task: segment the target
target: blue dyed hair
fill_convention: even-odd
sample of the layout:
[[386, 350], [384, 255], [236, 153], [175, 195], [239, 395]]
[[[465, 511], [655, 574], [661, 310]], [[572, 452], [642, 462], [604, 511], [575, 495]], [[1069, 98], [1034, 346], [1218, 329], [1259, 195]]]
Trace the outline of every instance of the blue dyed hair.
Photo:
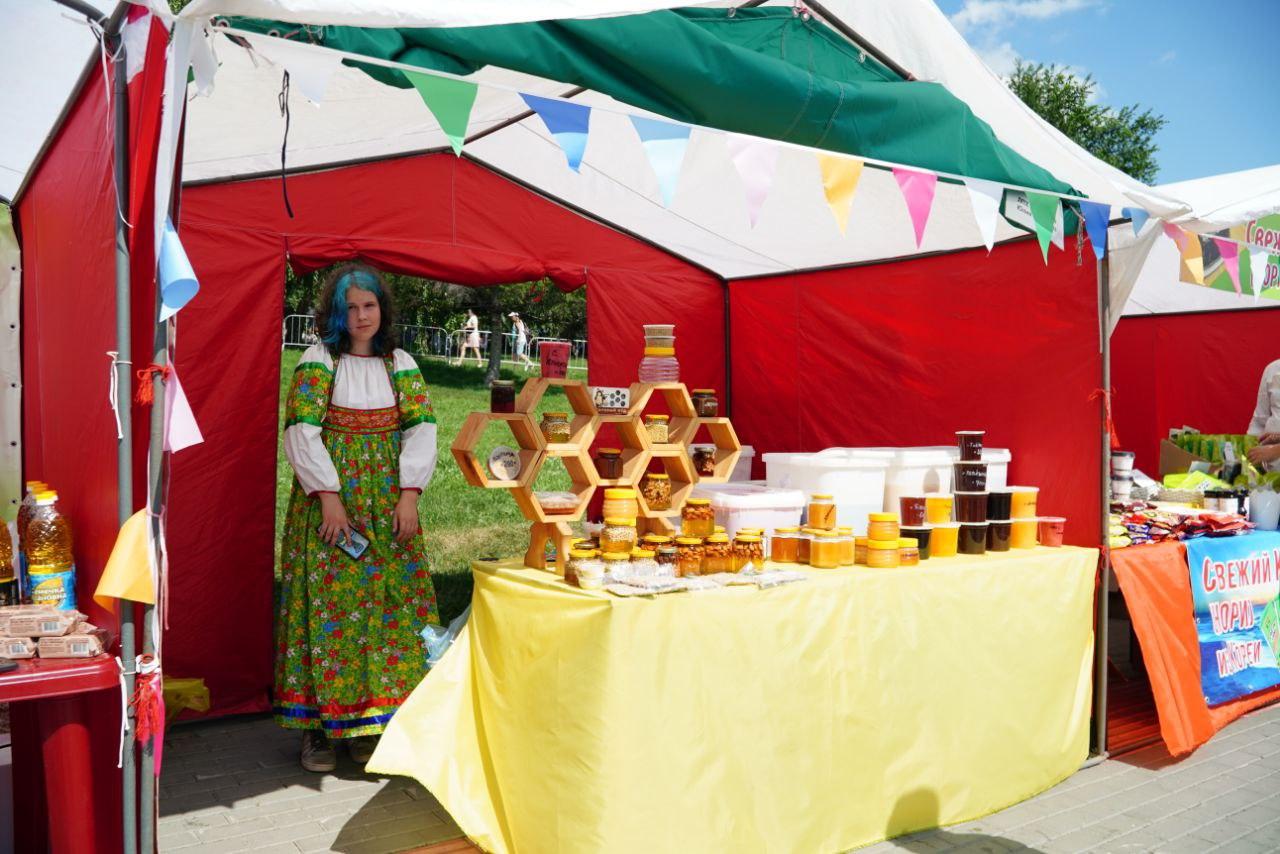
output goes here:
[[379, 328], [371, 342], [375, 355], [388, 355], [394, 348], [392, 332], [394, 321], [394, 310], [389, 291], [379, 274], [368, 266], [353, 263], [340, 266], [331, 273], [322, 290], [316, 312], [316, 324], [322, 341], [334, 356], [350, 351], [351, 341], [347, 323], [348, 305], [348, 292], [352, 287], [373, 293], [378, 300], [381, 318]]

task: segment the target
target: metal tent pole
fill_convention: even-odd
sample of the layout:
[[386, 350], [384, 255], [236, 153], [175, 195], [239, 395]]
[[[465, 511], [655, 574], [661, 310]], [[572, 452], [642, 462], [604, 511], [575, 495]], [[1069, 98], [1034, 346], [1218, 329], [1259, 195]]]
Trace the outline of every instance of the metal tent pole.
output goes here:
[[1100, 505], [1101, 511], [1100, 574], [1095, 613], [1095, 662], [1094, 685], [1094, 754], [1103, 757], [1107, 755], [1108, 640], [1109, 622], [1110, 549], [1109, 544], [1109, 485], [1111, 438], [1106, 414], [1110, 405], [1110, 313], [1109, 258], [1105, 255], [1097, 264], [1097, 271], [1101, 344], [1101, 380], [1103, 411], [1101, 435]]

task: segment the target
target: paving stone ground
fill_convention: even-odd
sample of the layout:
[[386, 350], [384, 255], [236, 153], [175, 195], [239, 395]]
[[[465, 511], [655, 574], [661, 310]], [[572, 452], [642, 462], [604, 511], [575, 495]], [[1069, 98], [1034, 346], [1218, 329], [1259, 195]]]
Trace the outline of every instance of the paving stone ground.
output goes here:
[[[932, 854], [936, 852], [1102, 852], [1118, 854], [1133, 852], [1257, 854], [1280, 851], [1280, 705], [1252, 713], [1231, 725], [1189, 757], [1175, 762], [1157, 746], [1087, 768], [1041, 795], [981, 820], [911, 835], [859, 849], [857, 854]], [[463, 836], [433, 797], [411, 780], [365, 775], [343, 755], [337, 775], [313, 775], [299, 769], [297, 736], [280, 730], [267, 718], [240, 719], [178, 727], [169, 732], [164, 755], [159, 836], [161, 851], [185, 854], [226, 854], [243, 851], [270, 854], [334, 851], [344, 854], [395, 854]]]

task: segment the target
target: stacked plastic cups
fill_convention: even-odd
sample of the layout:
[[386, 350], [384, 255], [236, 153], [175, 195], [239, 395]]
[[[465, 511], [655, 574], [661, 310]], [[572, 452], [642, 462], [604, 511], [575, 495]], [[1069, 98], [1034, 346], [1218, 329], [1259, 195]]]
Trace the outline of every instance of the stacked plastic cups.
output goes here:
[[638, 378], [641, 383], [666, 383], [679, 381], [679, 366], [675, 354], [675, 345], [674, 324], [648, 324], [644, 327], [645, 341], [644, 357], [639, 365]]
[[1110, 459], [1111, 463], [1111, 495], [1113, 501], [1126, 504], [1129, 502], [1132, 488], [1132, 476], [1135, 456], [1133, 451], [1112, 451]]

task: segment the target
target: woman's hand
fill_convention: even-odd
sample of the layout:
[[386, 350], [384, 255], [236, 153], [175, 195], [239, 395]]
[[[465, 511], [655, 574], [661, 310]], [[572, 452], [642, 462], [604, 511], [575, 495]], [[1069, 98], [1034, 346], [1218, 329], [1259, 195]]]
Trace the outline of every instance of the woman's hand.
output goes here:
[[1247, 456], [1249, 461], [1256, 465], [1261, 465], [1273, 462], [1280, 459], [1280, 444], [1270, 444], [1266, 445], [1258, 445], [1248, 451]]
[[393, 514], [392, 527], [397, 542], [403, 545], [413, 538], [418, 533], [419, 525], [417, 502], [420, 493], [415, 490], [402, 490]]
[[322, 540], [331, 546], [336, 544], [341, 536], [349, 536], [351, 527], [347, 514], [339, 496], [334, 493], [320, 493], [320, 498], [322, 513], [322, 521], [319, 532]]
[[1280, 432], [1266, 432], [1260, 438], [1259, 443], [1263, 445], [1275, 445], [1280, 444]]

